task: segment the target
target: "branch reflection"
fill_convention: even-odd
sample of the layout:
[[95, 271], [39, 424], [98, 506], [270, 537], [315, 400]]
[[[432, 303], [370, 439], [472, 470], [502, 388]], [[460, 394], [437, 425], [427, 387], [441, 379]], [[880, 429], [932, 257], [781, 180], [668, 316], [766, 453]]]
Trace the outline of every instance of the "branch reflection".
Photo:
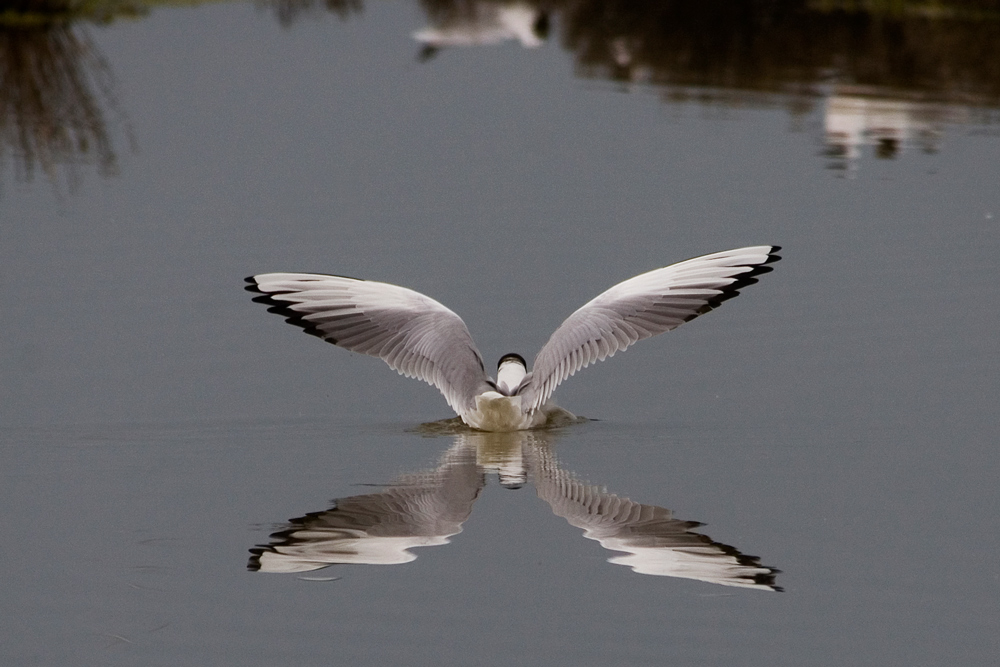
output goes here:
[[721, 585], [768, 590], [782, 590], [774, 583], [778, 570], [761, 565], [758, 559], [696, 531], [699, 522], [675, 519], [667, 508], [637, 503], [577, 479], [574, 474], [561, 468], [550, 445], [560, 431], [545, 430], [508, 433], [459, 432], [435, 469], [403, 475], [379, 492], [338, 499], [333, 508], [290, 520], [286, 528], [271, 535], [270, 543], [253, 548], [248, 566], [251, 571], [291, 573], [316, 570], [335, 564], [399, 564], [414, 560], [413, 547], [443, 545], [460, 532], [489, 476], [495, 473], [504, 487], [515, 489], [530, 481], [540, 497], [559, 516], [610, 551], [623, 553], [608, 559], [612, 563], [625, 565], [642, 574], [693, 579]]
[[52, 13], [44, 11], [14, 15], [22, 20], [14, 23], [9, 14], [6, 23], [0, 23], [0, 166], [7, 162], [8, 153], [12, 155], [17, 179], [30, 181], [38, 169], [52, 181], [59, 181], [61, 167], [65, 172], [64, 176], [71, 186], [76, 182], [78, 166], [93, 165], [101, 176], [117, 174], [117, 158], [105, 116], [107, 112], [117, 110], [110, 70], [85, 31], [73, 27], [58, 10], [67, 8], [65, 3], [35, 3], [45, 5]]

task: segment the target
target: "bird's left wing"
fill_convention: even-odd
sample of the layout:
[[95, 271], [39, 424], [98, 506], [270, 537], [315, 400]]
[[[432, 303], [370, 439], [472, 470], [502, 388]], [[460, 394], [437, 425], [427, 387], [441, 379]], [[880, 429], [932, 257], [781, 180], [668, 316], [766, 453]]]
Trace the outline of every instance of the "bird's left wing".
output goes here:
[[737, 296], [742, 288], [757, 282], [755, 277], [772, 269], [767, 265], [781, 259], [775, 254], [781, 247], [767, 245], [735, 249], [694, 258], [636, 276], [607, 290], [580, 308], [562, 323], [536, 356], [530, 376], [522, 383], [523, 409], [530, 411], [542, 407], [560, 383], [581, 369], [624, 350], [637, 341], [671, 330]]
[[454, 410], [460, 414], [475, 406], [474, 396], [490, 388], [482, 359], [465, 324], [457, 314], [431, 298], [407, 288], [384, 283], [330, 275], [295, 273], [267, 273], [247, 278], [247, 290], [263, 294], [253, 300], [271, 306], [268, 311], [287, 317], [286, 321], [329, 342], [349, 350], [379, 357], [402, 375], [418, 378], [437, 387]]

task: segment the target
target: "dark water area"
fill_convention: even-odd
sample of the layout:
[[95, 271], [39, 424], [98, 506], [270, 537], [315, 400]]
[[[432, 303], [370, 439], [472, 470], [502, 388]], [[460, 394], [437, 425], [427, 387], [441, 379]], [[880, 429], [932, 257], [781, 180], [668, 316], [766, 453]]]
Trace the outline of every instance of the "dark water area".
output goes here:
[[[4, 613], [0, 657], [4, 665], [706, 664], [711, 665], [990, 664], [1000, 651], [997, 492], [1000, 292], [1000, 140], [996, 126], [998, 10], [992, 3], [736, 3], [602, 3], [369, 2], [3, 4], [0, 14], [0, 515]], [[462, 316], [488, 363], [513, 350], [530, 360], [565, 316], [607, 288], [636, 274], [705, 253], [758, 244], [782, 245], [775, 269], [712, 312], [581, 372], [560, 385], [554, 400], [590, 420], [531, 433], [483, 434], [436, 422], [453, 416], [438, 390], [395, 373], [380, 361], [326, 344], [268, 314], [243, 288], [245, 276], [272, 271], [322, 272], [390, 282], [430, 295]]]

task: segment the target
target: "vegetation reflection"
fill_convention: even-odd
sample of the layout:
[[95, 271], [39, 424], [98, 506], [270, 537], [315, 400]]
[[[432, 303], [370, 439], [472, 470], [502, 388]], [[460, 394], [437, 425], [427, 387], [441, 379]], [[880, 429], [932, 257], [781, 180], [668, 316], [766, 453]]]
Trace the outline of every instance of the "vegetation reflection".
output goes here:
[[583, 531], [583, 536], [618, 554], [608, 562], [630, 566], [636, 573], [693, 579], [721, 585], [776, 591], [776, 569], [761, 565], [757, 557], [748, 556], [695, 530], [701, 523], [675, 519], [667, 508], [637, 503], [585, 482], [560, 467], [550, 445], [559, 431], [541, 430], [510, 433], [474, 432], [450, 419], [447, 428], [455, 427], [454, 443], [442, 456], [437, 468], [403, 475], [378, 492], [338, 499], [332, 508], [290, 520], [285, 528], [272, 534], [270, 543], [253, 548], [248, 567], [253, 571], [288, 573], [310, 572], [336, 564], [402, 564], [416, 559], [411, 548], [447, 544], [450, 537], [460, 533], [490, 475], [496, 474], [501, 485], [516, 490], [529, 481], [555, 514]]
[[57, 180], [59, 166], [66, 168], [66, 178], [72, 183], [79, 165], [93, 165], [100, 174], [106, 176], [117, 173], [117, 158], [108, 129], [106, 114], [117, 109], [111, 72], [86, 32], [73, 26], [75, 5], [68, 0], [24, 0], [19, 3], [4, 3], [4, 10], [0, 15], [0, 166], [5, 166], [10, 152], [19, 180], [31, 180], [37, 170], [43, 171], [50, 180]]
[[625, 82], [639, 81], [682, 88], [690, 86], [715, 90], [689, 94], [695, 98], [743, 101], [729, 97], [726, 92], [815, 92], [813, 86], [830, 82], [923, 93], [952, 101], [996, 103], [1000, 98], [1000, 59], [993, 57], [1000, 42], [1000, 3], [995, 0], [963, 0], [935, 2], [924, 0], [870, 0], [866, 2], [827, 0], [708, 0], [696, 3], [679, 0], [538, 0], [534, 2], [494, 0], [419, 0], [435, 25], [468, 24], [497, 15], [485, 12], [484, 7], [522, 8], [536, 12], [536, 22], [551, 16], [560, 27], [561, 45], [574, 54], [580, 74]]
[[578, 75], [616, 82], [627, 87], [637, 84], [661, 89], [665, 101], [731, 107], [782, 105], [797, 118], [825, 100], [825, 153], [832, 169], [851, 169], [865, 146], [873, 146], [876, 158], [893, 158], [912, 145], [925, 152], [936, 152], [946, 124], [993, 121], [1000, 97], [1000, 3], [995, 0], [930, 1], [926, 0], [710, 0], [694, 3], [683, 0], [548, 0], [529, 3], [498, 0], [420, 0], [434, 26], [414, 35], [425, 44], [423, 57], [449, 45], [488, 43], [484, 36], [500, 34], [499, 12], [487, 13], [483, 7], [522, 8], [521, 28], [508, 30], [508, 39], [519, 39], [524, 46], [537, 45], [526, 37], [528, 8], [534, 12], [534, 25], [558, 24], [562, 47], [573, 54]]
[[[413, 33], [423, 61], [450, 47], [494, 44], [511, 40], [532, 48], [551, 38], [572, 54], [578, 75], [610, 81], [622, 86], [645, 85], [661, 91], [665, 100], [727, 107], [782, 106], [797, 117], [825, 103], [825, 152], [834, 167], [849, 167], [867, 145], [876, 157], [892, 158], [910, 146], [933, 153], [946, 123], [993, 121], [1000, 101], [1000, 0], [708, 0], [696, 3], [680, 0], [418, 0], [428, 24]], [[111, 73], [82, 26], [145, 16], [156, 7], [203, 4], [212, 0], [16, 0], [0, 3], [0, 165], [12, 154], [19, 176], [29, 180], [37, 169], [53, 179], [58, 166], [93, 165], [103, 175], [115, 174], [118, 165], [105, 117], [116, 110]], [[345, 21], [364, 12], [364, 0], [255, 0], [255, 4], [287, 26], [305, 17], [332, 14]]]

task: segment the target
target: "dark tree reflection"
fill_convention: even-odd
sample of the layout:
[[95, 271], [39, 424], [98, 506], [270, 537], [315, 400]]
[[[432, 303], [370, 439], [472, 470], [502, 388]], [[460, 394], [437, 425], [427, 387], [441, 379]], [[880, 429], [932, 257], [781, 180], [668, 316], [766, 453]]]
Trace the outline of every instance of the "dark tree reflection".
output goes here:
[[[1000, 0], [868, 0], [862, 3], [849, 0], [619, 0], [419, 0], [438, 34], [452, 32], [451, 43], [430, 46], [432, 55], [445, 46], [481, 43], [497, 25], [469, 19], [491, 15], [487, 8], [528, 8], [554, 25], [563, 48], [572, 53], [578, 75], [615, 82], [626, 87], [641, 85], [658, 90], [666, 101], [725, 107], [783, 107], [796, 118], [823, 104], [825, 152], [830, 169], [851, 170], [866, 146], [876, 158], [893, 159], [912, 146], [935, 153], [946, 122], [995, 122], [1000, 95]], [[521, 30], [507, 35], [530, 47]], [[419, 32], [415, 37], [426, 44], [420, 58], [425, 60], [429, 48]], [[463, 22], [465, 35], [452, 28]]]
[[[15, 14], [8, 10], [0, 27], [0, 165], [12, 160], [18, 179], [31, 180], [37, 171], [42, 171], [52, 182], [59, 179], [61, 167], [71, 185], [76, 181], [76, 168], [81, 165], [93, 165], [102, 176], [117, 173], [117, 159], [105, 114], [117, 110], [111, 72], [85, 31], [74, 27], [65, 19], [69, 6], [44, 3], [48, 12], [30, 11]], [[24, 2], [25, 6], [43, 4]]]
[[[837, 83], [903, 90], [950, 101], [994, 104], [1000, 101], [1000, 3], [996, 0], [959, 0], [955, 2], [839, 2], [832, 0], [579, 0], [548, 0], [526, 4], [555, 17], [563, 47], [574, 54], [579, 74], [618, 81], [715, 89], [723, 100], [727, 91], [756, 91], [768, 93], [815, 92], [815, 86]], [[500, 0], [420, 0], [430, 20], [439, 21], [468, 14], [485, 5], [509, 6], [513, 3]]]
[[[423, 45], [417, 56], [425, 60], [447, 48], [514, 40], [529, 48], [555, 39], [572, 54], [578, 75], [628, 84], [644, 84], [660, 89], [665, 99], [726, 106], [785, 106], [792, 115], [803, 115], [825, 99], [826, 153], [838, 168], [855, 159], [861, 146], [872, 146], [877, 157], [892, 158], [914, 143], [929, 151], [935, 151], [943, 123], [959, 118], [954, 109], [962, 107], [967, 120], [995, 120], [1000, 94], [1000, 0], [671, 0], [417, 0], [430, 25], [413, 35]], [[0, 170], [12, 161], [19, 179], [31, 180], [39, 170], [55, 183], [64, 174], [72, 185], [81, 165], [93, 166], [101, 176], [117, 173], [117, 159], [108, 116], [123, 120], [116, 103], [111, 72], [85, 31], [86, 24], [107, 24], [121, 17], [141, 17], [167, 0], [0, 0]], [[306, 15], [333, 14], [344, 20], [362, 13], [365, 0], [253, 0], [285, 26]]]
[[257, 0], [257, 5], [272, 10], [281, 24], [285, 26], [291, 25], [294, 21], [302, 16], [324, 11], [335, 14], [341, 19], [346, 19], [355, 14], [360, 14], [363, 9], [363, 0]]

